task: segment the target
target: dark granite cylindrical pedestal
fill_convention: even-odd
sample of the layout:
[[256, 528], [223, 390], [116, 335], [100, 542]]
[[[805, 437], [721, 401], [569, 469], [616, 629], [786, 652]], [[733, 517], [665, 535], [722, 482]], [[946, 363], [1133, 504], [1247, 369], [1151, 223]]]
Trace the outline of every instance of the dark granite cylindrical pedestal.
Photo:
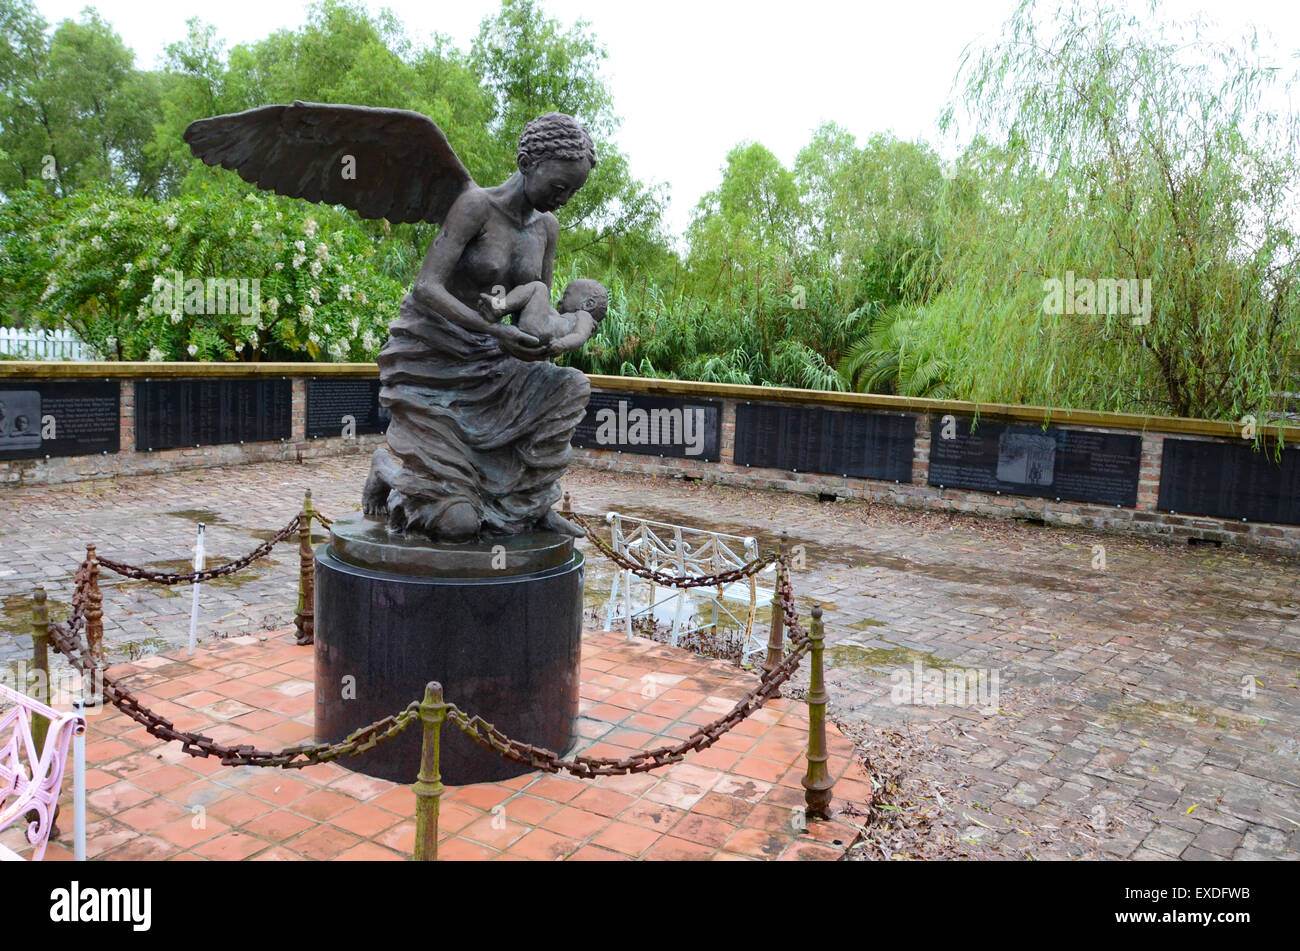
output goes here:
[[[315, 593], [316, 741], [334, 742], [422, 697], [427, 682], [440, 681], [449, 701], [491, 723], [515, 739], [564, 753], [576, 740], [584, 562], [567, 538], [549, 533], [456, 545], [386, 537], [381, 524], [358, 515], [339, 520], [332, 528], [330, 544], [317, 547]], [[444, 783], [455, 785], [504, 780], [530, 770], [474, 743], [448, 722], [442, 730], [441, 771]], [[419, 767], [422, 729], [418, 721], [401, 736], [359, 756], [337, 759], [340, 766], [375, 777], [403, 783], [414, 783]]]

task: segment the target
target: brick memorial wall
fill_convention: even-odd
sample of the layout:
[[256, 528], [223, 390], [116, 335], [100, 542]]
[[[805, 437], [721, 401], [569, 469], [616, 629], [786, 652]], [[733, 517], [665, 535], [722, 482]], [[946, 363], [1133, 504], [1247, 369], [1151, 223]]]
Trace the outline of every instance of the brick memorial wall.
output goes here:
[[[914, 508], [1020, 519], [1182, 541], [1187, 538], [1300, 553], [1300, 447], [1300, 427], [1282, 431], [1284, 452], [1259, 452], [1232, 424], [1139, 416], [670, 381], [593, 377], [593, 399], [575, 440], [574, 464], [600, 469], [785, 491], [831, 498], [879, 500]], [[0, 483], [52, 484], [174, 470], [371, 452], [382, 443], [387, 414], [378, 404], [377, 370], [367, 365], [74, 364], [10, 362], [0, 366]]]

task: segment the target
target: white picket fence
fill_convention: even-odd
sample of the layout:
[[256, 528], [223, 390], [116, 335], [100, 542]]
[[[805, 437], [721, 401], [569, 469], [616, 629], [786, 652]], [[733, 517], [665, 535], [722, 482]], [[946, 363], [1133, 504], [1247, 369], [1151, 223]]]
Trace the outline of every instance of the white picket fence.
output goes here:
[[95, 360], [96, 356], [88, 345], [67, 329], [51, 330], [32, 330], [20, 328], [0, 327], [0, 353], [27, 359], [86, 361]]

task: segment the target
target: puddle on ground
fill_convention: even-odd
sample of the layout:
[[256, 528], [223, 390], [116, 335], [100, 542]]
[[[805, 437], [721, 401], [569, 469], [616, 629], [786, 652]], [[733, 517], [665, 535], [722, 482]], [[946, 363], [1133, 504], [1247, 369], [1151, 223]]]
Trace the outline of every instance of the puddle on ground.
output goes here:
[[131, 592], [148, 590], [156, 596], [164, 598], [180, 597], [181, 593], [179, 589], [186, 587], [182, 585], [172, 586], [164, 586], [153, 582], [141, 580], [125, 580], [118, 582], [103, 582], [101, 587], [107, 597], [109, 591], [127, 591]]
[[190, 522], [209, 524], [219, 523], [227, 521], [217, 511], [202, 509], [183, 509], [165, 512], [161, 514], [182, 518]]
[[[204, 585], [231, 587], [239, 587], [259, 578], [265, 566], [265, 562], [255, 562], [236, 573], [203, 582]], [[193, 571], [193, 557], [160, 561], [156, 561], [142, 567], [174, 574], [187, 574]], [[236, 560], [232, 557], [213, 554], [205, 556], [205, 565], [209, 567], [220, 565]], [[139, 583], [159, 587], [168, 587], [145, 581]]]
[[[701, 596], [704, 589], [688, 590], [680, 603], [670, 589], [660, 586], [655, 588], [654, 598], [658, 603], [652, 612], [656, 625], [670, 630], [679, 614], [684, 628], [713, 623], [708, 599]], [[589, 553], [584, 584], [584, 612], [603, 629], [616, 568], [600, 555]], [[726, 600], [725, 604], [734, 617], [719, 609], [719, 630], [743, 630], [748, 611], [747, 602]], [[833, 615], [840, 610], [838, 604], [829, 600], [800, 597], [796, 591], [801, 621], [806, 629], [811, 625], [811, 610], [814, 603], [822, 605], [824, 621], [830, 623]], [[652, 586], [647, 582], [635, 578], [632, 590], [633, 612], [646, 608], [650, 601]], [[770, 631], [772, 611], [770, 604], [760, 606], [755, 612], [753, 629], [764, 632]], [[759, 574], [759, 586], [771, 589], [775, 574]], [[623, 623], [616, 618], [615, 626]], [[618, 598], [622, 599], [622, 584]]]
[[[0, 613], [0, 632], [16, 636], [30, 637], [32, 629], [32, 614], [34, 601], [30, 593], [7, 595], [0, 599], [3, 609]], [[57, 621], [66, 619], [71, 611], [70, 604], [47, 596], [47, 608], [50, 619]]]
[[861, 631], [874, 627], [883, 627], [888, 626], [886, 622], [870, 618], [866, 618], [851, 625], [848, 625], [849, 629]]
[[872, 648], [850, 643], [839, 643], [826, 649], [828, 666], [860, 672], [880, 672], [891, 669], [903, 669], [912, 667], [918, 660], [925, 668], [938, 669], [964, 669], [958, 664], [935, 655], [897, 646]]
[[[274, 538], [279, 530], [249, 530], [248, 534], [259, 541], [266, 542]], [[312, 545], [327, 543], [330, 539], [329, 533], [321, 533], [313, 531], [311, 538]], [[296, 535], [282, 544], [286, 545], [295, 545], [298, 541], [298, 536]]]
[[110, 662], [121, 660], [132, 662], [143, 657], [159, 654], [176, 649], [176, 645], [164, 637], [156, 635], [130, 639], [122, 642], [110, 643], [106, 641], [104, 646]]
[[1102, 715], [1102, 721], [1127, 727], [1155, 727], [1170, 719], [1203, 726], [1211, 726], [1219, 730], [1246, 731], [1258, 726], [1258, 720], [1245, 714], [1230, 715], [1216, 712], [1210, 708], [1184, 701], [1124, 701], [1110, 706]]

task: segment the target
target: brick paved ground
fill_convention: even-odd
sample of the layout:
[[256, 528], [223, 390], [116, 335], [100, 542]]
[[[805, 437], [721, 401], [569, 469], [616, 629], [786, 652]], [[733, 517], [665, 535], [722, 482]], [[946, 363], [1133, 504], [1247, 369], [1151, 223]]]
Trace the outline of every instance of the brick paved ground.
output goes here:
[[[534, 772], [503, 782], [448, 788], [439, 813], [441, 860], [837, 860], [858, 836], [852, 816], [862, 812], [870, 789], [850, 742], [833, 727], [828, 733], [828, 771], [836, 781], [831, 821], [801, 822], [807, 729], [806, 704], [781, 697], [771, 701], [706, 750], [651, 773], [583, 780]], [[410, 786], [372, 779], [333, 763], [292, 770], [223, 767], [212, 758], [192, 758], [110, 708], [91, 719], [87, 745], [87, 858], [103, 860], [402, 860], [412, 857], [416, 798]], [[196, 652], [154, 655], [109, 671], [137, 691], [141, 701], [185, 730], [198, 731], [222, 743], [273, 749], [312, 740], [312, 648], [296, 646], [289, 632], [231, 637]], [[754, 678], [732, 666], [641, 639], [590, 633], [584, 637], [578, 749], [593, 756], [622, 758], [637, 750], [672, 744], [726, 714], [753, 685]], [[72, 858], [71, 822], [65, 822], [46, 854], [49, 861]], [[0, 843], [28, 855], [17, 827], [0, 834]], [[71, 816], [71, 782], [64, 781], [63, 815]]]
[[[939, 781], [945, 791], [939, 811], [974, 848], [990, 854], [1042, 858], [1087, 855], [1144, 858], [1296, 858], [1300, 847], [1300, 568], [1295, 559], [1223, 549], [1189, 547], [848, 502], [822, 503], [802, 497], [574, 469], [566, 480], [580, 512], [612, 509], [761, 537], [766, 548], [782, 526], [807, 548], [808, 568], [796, 576], [796, 591], [826, 604], [833, 707], [840, 722], [868, 737], [880, 729], [900, 730], [925, 745], [914, 769]], [[22, 633], [29, 586], [42, 579], [56, 602], [68, 599], [70, 572], [91, 537], [105, 554], [134, 563], [183, 558], [192, 544], [195, 518], [209, 521], [208, 551], [223, 558], [243, 553], [292, 516], [307, 486], [327, 515], [355, 509], [366, 461], [343, 458], [118, 480], [114, 483], [9, 490], [0, 517], [0, 586], [6, 630]], [[235, 635], [287, 625], [292, 616], [294, 552], [285, 547], [253, 576], [204, 587], [201, 630]], [[106, 640], [116, 660], [185, 641], [190, 589], [169, 598], [128, 582], [106, 592]], [[918, 663], [926, 670], [997, 673], [997, 711], [986, 716], [978, 706], [895, 703], [890, 688]], [[588, 578], [588, 606], [598, 609], [610, 575], [594, 564]], [[25, 641], [6, 639], [0, 660], [21, 661]]]

